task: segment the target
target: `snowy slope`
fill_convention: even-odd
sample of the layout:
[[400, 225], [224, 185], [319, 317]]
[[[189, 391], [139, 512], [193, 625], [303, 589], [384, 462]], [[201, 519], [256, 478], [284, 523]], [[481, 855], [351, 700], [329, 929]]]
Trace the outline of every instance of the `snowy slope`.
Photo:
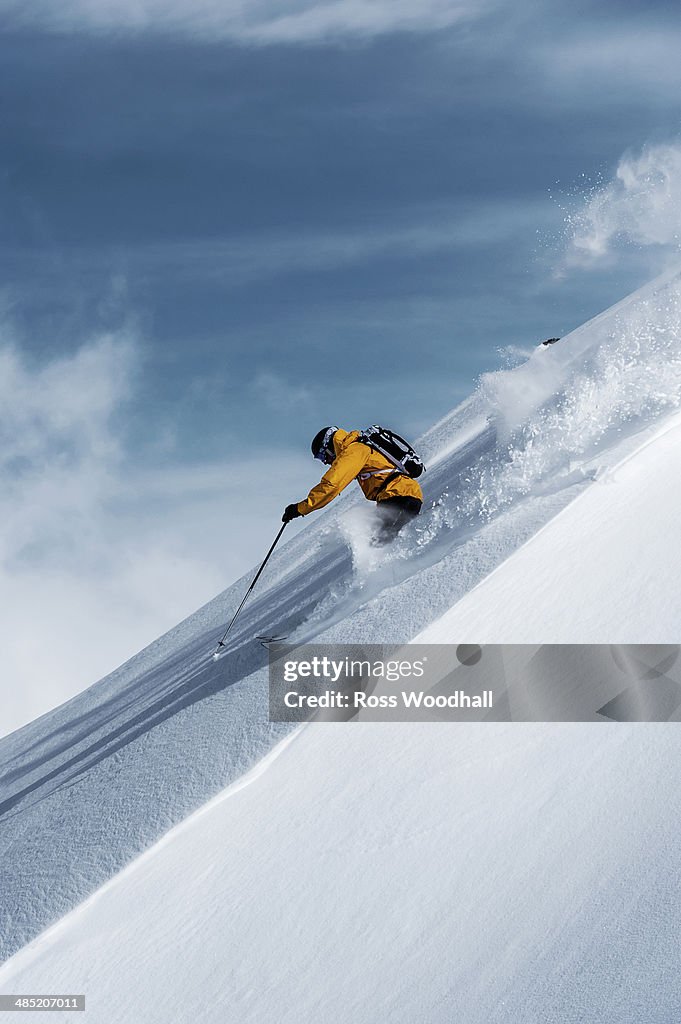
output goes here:
[[[537, 349], [523, 365], [485, 377], [474, 395], [428, 433], [421, 444], [429, 466], [424, 486], [430, 508], [377, 563], [367, 543], [366, 510], [349, 495], [311, 523], [276, 555], [232, 635], [228, 656], [213, 664], [211, 650], [248, 584], [243, 580], [115, 672], [67, 704], [0, 742], [3, 773], [0, 788], [2, 883], [2, 952], [11, 954], [93, 892], [164, 833], [255, 765], [288, 731], [266, 721], [266, 651], [253, 641], [254, 634], [286, 631], [292, 639], [406, 641], [444, 615], [563, 510], [603, 486], [604, 474], [633, 452], [681, 407], [681, 277], [669, 274], [549, 349]], [[411, 743], [411, 765], [426, 765], [438, 746], [443, 763], [451, 756], [452, 732], [397, 731], [378, 729], [366, 734], [366, 750], [355, 749], [358, 766], [375, 775]], [[335, 761], [335, 785], [351, 804], [359, 780], [348, 761]], [[630, 643], [638, 626], [639, 596], [618, 608], [617, 626]], [[381, 834], [390, 831], [391, 798], [385, 797], [387, 820], [380, 820], [380, 806], [367, 803], [362, 812]], [[547, 640], [556, 617], [534, 609], [535, 639]], [[650, 589], [645, 593], [651, 619], [661, 614], [671, 595]], [[341, 759], [350, 739], [345, 725], [325, 733]], [[509, 758], [522, 733], [500, 731], [498, 758]], [[313, 834], [317, 810], [300, 811], [300, 837]], [[399, 813], [415, 816], [414, 795], [406, 794]], [[319, 743], [309, 730], [289, 751]], [[423, 831], [436, 833], [434, 806], [424, 819]], [[561, 638], [577, 642], [589, 639], [576, 629]], [[582, 600], [579, 579], [573, 580], [575, 603]], [[642, 527], [638, 544], [645, 546], [651, 535]], [[372, 846], [356, 839], [370, 860]], [[292, 788], [289, 815], [294, 814], [296, 790]], [[679, 583], [668, 581], [676, 597]]]
[[678, 535], [681, 501], [681, 415], [675, 414], [658, 430], [643, 432], [639, 449], [599, 475], [596, 482], [440, 618], [423, 631], [417, 639], [423, 643], [571, 643], [576, 636], [583, 643], [638, 643], [671, 644], [679, 642], [681, 627], [681, 553], [672, 539]]
[[0, 969], [1, 991], [86, 992], [87, 1019], [98, 1024], [235, 1021], [243, 1024], [312, 1022], [372, 1024], [376, 1021], [484, 1024], [583, 1024], [672, 1024], [681, 1001], [678, 944], [681, 910], [676, 893], [681, 857], [677, 834], [681, 797], [675, 778], [681, 763], [677, 731], [647, 726], [542, 725], [430, 726], [309, 725], [256, 771], [183, 824], [85, 904]]

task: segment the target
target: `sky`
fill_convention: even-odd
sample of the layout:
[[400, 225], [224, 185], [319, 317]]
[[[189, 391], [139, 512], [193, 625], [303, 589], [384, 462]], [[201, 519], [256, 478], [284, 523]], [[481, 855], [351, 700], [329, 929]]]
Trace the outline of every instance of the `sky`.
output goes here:
[[681, 25], [672, 3], [535, 2], [360, 0], [63, 0], [0, 0], [0, 71], [2, 276], [0, 282], [0, 482], [0, 588], [11, 687], [26, 695], [26, 717], [99, 677], [249, 569], [266, 552], [285, 504], [302, 498], [318, 477], [308, 441], [327, 422], [352, 427], [379, 421], [414, 438], [472, 391], [478, 375], [548, 336], [563, 335], [655, 275], [679, 251], [681, 193]]

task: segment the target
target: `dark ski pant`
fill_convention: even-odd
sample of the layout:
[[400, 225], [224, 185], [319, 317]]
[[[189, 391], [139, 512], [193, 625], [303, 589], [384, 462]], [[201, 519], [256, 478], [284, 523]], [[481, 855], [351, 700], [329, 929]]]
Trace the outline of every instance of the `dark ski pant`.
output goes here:
[[397, 496], [377, 502], [377, 511], [379, 519], [378, 531], [374, 538], [373, 543], [378, 546], [390, 543], [405, 525], [421, 512], [422, 503], [419, 499], [408, 496]]

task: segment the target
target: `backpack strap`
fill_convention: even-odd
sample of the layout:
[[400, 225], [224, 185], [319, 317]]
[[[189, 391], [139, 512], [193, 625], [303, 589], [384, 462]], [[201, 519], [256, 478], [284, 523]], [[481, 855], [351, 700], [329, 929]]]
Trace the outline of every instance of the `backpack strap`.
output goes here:
[[[377, 500], [378, 496], [396, 479], [402, 476], [407, 476], [407, 474], [396, 468], [389, 472], [387, 476], [381, 484], [378, 489], [373, 500]], [[365, 479], [375, 476], [382, 475], [387, 472], [386, 468], [385, 469], [371, 470], [359, 473], [356, 478], [358, 482]], [[388, 456], [381, 451], [378, 452], [388, 461], [391, 461]], [[358, 437], [358, 443], [367, 443], [362, 441]], [[378, 449], [372, 448], [373, 452]]]
[[389, 475], [381, 485], [378, 490], [373, 500], [377, 500], [379, 494], [380, 494], [395, 480], [400, 477], [406, 475], [397, 470], [389, 474]]

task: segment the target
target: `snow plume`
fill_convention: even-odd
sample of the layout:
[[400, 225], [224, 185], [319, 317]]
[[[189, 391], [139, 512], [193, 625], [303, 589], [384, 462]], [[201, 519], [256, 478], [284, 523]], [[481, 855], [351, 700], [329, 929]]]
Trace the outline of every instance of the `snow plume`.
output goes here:
[[647, 146], [638, 156], [628, 154], [622, 157], [613, 180], [592, 194], [582, 209], [568, 218], [572, 235], [568, 260], [569, 265], [586, 265], [610, 255], [618, 243], [627, 242], [642, 246], [661, 246], [678, 252], [681, 244], [681, 143]]
[[[502, 510], [524, 499], [576, 483], [596, 471], [599, 453], [681, 407], [681, 274], [675, 273], [662, 284], [655, 282], [624, 302], [605, 319], [597, 318], [550, 348], [540, 348], [522, 366], [482, 376], [475, 401], [478, 412], [495, 425], [498, 444], [464, 475], [440, 510], [434, 528], [460, 528], [491, 520]], [[425, 544], [432, 539], [430, 533], [422, 539]]]
[[17, 0], [0, 3], [14, 23], [22, 27], [36, 27], [58, 32], [86, 31], [100, 33], [120, 31], [181, 34], [203, 39], [231, 39], [253, 44], [311, 43], [345, 37], [370, 38], [396, 31], [435, 31], [443, 29], [480, 14], [484, 6], [463, 0], [421, 0], [417, 5], [410, 0], [283, 0], [159, 0], [64, 0], [57, 4], [50, 0], [35, 0], [29, 5]]

